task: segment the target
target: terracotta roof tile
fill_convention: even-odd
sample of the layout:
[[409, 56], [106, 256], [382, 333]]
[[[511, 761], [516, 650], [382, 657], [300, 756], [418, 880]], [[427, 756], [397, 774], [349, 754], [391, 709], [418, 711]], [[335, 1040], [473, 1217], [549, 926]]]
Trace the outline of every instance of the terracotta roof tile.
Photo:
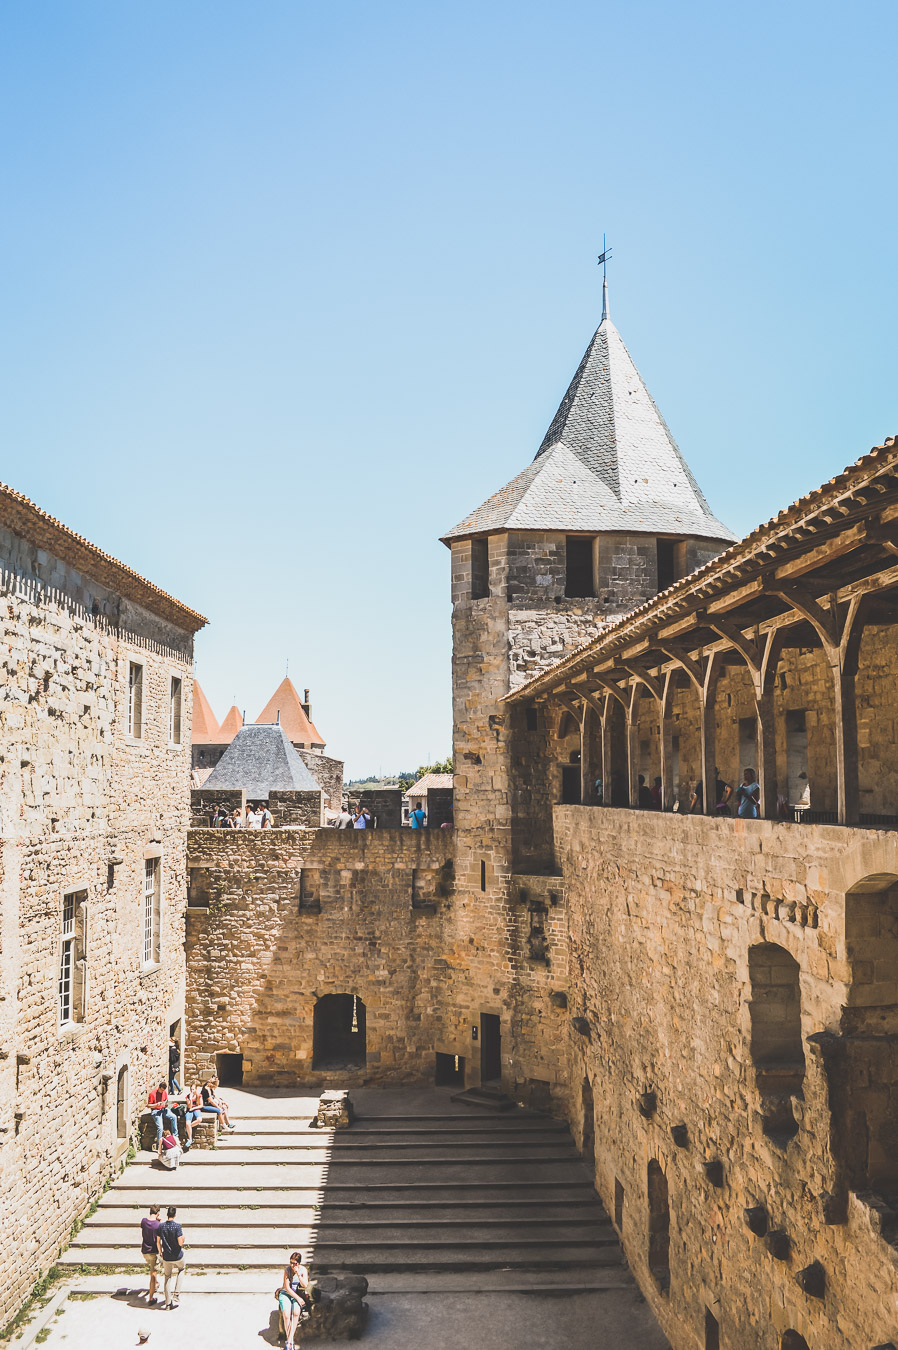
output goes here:
[[235, 705], [230, 709], [219, 730], [218, 744], [231, 743], [244, 724], [242, 715]]
[[325, 742], [306, 714], [297, 691], [288, 677], [285, 677], [256, 720], [256, 724], [271, 724], [279, 721], [290, 742], [324, 748]]
[[210, 705], [198, 681], [194, 679], [193, 699], [192, 744], [201, 744], [219, 743], [220, 731], [219, 725], [213, 713]]

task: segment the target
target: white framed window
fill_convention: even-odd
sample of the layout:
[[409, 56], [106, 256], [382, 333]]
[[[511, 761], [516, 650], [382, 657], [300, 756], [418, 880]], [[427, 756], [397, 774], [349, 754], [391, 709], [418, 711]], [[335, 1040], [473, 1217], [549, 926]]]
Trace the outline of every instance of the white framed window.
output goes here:
[[170, 683], [170, 714], [169, 739], [172, 744], [181, 745], [182, 680], [178, 677], [172, 676]]
[[87, 923], [87, 892], [82, 890], [64, 893], [62, 906], [59, 969], [58, 976], [58, 1000], [59, 1022], [61, 1026], [83, 1021], [86, 1013], [87, 983], [86, 927]]
[[161, 898], [161, 857], [145, 858], [142, 939], [142, 963], [144, 967], [158, 964], [160, 960]]
[[142, 737], [143, 725], [143, 665], [137, 662], [130, 662], [129, 666], [128, 709], [128, 729], [129, 735], [136, 739]]

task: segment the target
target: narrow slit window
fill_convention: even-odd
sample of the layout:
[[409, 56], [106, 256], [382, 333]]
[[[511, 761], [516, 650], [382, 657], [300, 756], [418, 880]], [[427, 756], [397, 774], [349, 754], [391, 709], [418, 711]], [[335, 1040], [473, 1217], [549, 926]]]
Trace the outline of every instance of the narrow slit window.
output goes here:
[[566, 597], [583, 598], [593, 597], [595, 593], [594, 562], [594, 538], [589, 536], [579, 536], [571, 535], [566, 537], [566, 566], [565, 593]]
[[486, 864], [485, 860], [481, 860], [480, 869], [480, 888], [482, 892], [486, 892]]
[[487, 598], [490, 594], [489, 571], [489, 543], [488, 538], [478, 538], [471, 541], [471, 599]]
[[141, 738], [143, 726], [143, 667], [140, 663], [132, 662], [129, 665], [129, 702], [128, 725], [129, 734], [134, 738]]
[[656, 544], [657, 554], [657, 586], [658, 592], [664, 591], [673, 584], [676, 579], [675, 541], [668, 539], [658, 539]]
[[161, 918], [161, 860], [157, 857], [145, 860], [143, 914], [142, 965], [147, 966], [158, 964], [160, 960], [161, 944], [160, 940]]
[[87, 892], [69, 892], [63, 896], [58, 991], [59, 1020], [61, 1025], [83, 1021], [86, 1011], [87, 979], [86, 962], [86, 946]]
[[182, 691], [182, 680], [177, 677], [172, 677], [170, 687], [170, 742], [179, 745], [181, 741]]

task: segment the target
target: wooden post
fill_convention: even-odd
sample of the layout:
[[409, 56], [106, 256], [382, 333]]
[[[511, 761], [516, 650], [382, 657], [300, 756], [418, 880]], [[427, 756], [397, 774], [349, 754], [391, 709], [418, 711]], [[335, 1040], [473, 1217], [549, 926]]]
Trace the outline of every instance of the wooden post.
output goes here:
[[632, 688], [627, 712], [626, 725], [629, 801], [631, 807], [638, 807], [638, 711], [640, 692], [641, 687], [639, 681], [635, 681]]
[[837, 782], [837, 807], [839, 824], [857, 825], [859, 821], [859, 789], [857, 721], [855, 689], [855, 674], [845, 674], [837, 663], [831, 666], [835, 699], [835, 735]]
[[703, 800], [704, 815], [713, 815], [716, 802], [716, 692], [720, 663], [720, 653], [712, 653], [707, 662], [701, 694], [702, 770]]
[[773, 819], [776, 815], [777, 792], [776, 745], [773, 695], [772, 691], [756, 696], [757, 720], [758, 780], [760, 787], [759, 814], [761, 818]]
[[607, 806], [611, 805], [611, 789], [613, 769], [612, 728], [612, 721], [614, 714], [614, 698], [606, 694], [601, 724], [602, 730], [602, 767], [603, 789], [603, 804]]
[[676, 671], [668, 671], [664, 683], [663, 696], [658, 705], [662, 790], [662, 811], [671, 811], [674, 804], [672, 737], [672, 724], [670, 714], [670, 706], [676, 686], [677, 675]]
[[596, 777], [594, 759], [592, 752], [592, 730], [594, 715], [593, 710], [589, 704], [584, 700], [580, 724], [580, 756], [581, 778], [580, 799], [582, 805], [593, 804], [595, 800], [594, 783]]

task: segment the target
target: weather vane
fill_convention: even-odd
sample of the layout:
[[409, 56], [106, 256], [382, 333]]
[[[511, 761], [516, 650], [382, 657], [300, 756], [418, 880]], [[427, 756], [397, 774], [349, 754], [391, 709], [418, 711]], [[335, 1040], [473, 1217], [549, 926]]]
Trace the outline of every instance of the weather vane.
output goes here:
[[607, 261], [611, 256], [612, 250], [606, 247], [606, 239], [603, 232], [603, 250], [597, 259], [598, 265], [602, 265], [603, 269], [603, 281], [607, 278]]

